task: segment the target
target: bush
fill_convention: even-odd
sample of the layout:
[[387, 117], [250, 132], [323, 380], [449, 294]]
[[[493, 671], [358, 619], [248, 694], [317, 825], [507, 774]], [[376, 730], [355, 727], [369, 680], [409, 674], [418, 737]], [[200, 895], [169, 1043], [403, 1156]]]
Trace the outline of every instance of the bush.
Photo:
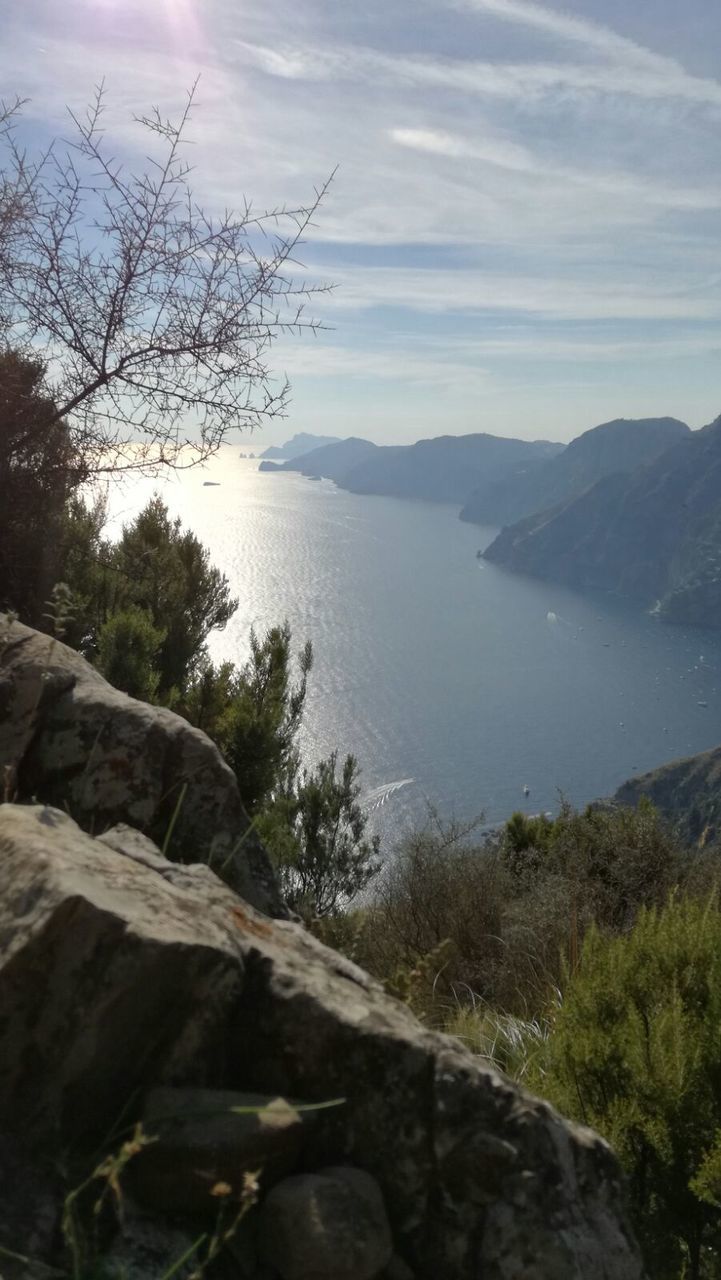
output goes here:
[[718, 863], [708, 858], [702, 868], [698, 858], [685, 851], [649, 804], [636, 810], [590, 808], [579, 814], [564, 804], [557, 819], [530, 819], [517, 814], [500, 834], [477, 840], [474, 824], [444, 826], [433, 814], [424, 828], [405, 837], [391, 854], [353, 935], [353, 956], [427, 1018], [440, 1025], [458, 1017], [458, 1008], [489, 1009], [533, 1022], [554, 1002], [569, 970], [576, 966], [585, 933], [594, 923], [611, 932], [628, 931], [641, 907], [664, 902], [675, 884], [710, 886], [718, 875]]
[[158, 654], [165, 638], [165, 633], [154, 626], [151, 616], [146, 611], [131, 605], [121, 612], [113, 613], [100, 630], [98, 641], [98, 667], [109, 683], [138, 699], [151, 701], [157, 696], [159, 679], [156, 665]]
[[557, 819], [527, 818], [518, 813], [507, 823], [504, 835], [504, 856], [520, 883], [530, 887], [548, 877], [566, 880], [581, 932], [592, 920], [615, 930], [630, 927], [640, 907], [664, 903], [669, 891], [689, 871], [689, 859], [672, 831], [647, 799], [643, 798], [637, 809], [590, 805], [580, 813], [564, 802]]
[[577, 971], [571, 975], [552, 1024], [552, 1032], [530, 1064], [529, 1084], [566, 1113], [599, 1130], [614, 1146], [628, 1174], [634, 1213], [651, 1272], [658, 1280], [685, 1275], [689, 1280], [718, 1275], [721, 1223], [718, 1201], [721, 1136], [721, 912], [715, 895], [705, 900], [673, 895], [664, 908], [642, 909], [632, 930], [625, 936], [608, 936], [593, 926], [585, 938]]
[[259, 819], [258, 830], [277, 866], [282, 894], [291, 908], [307, 919], [336, 916], [363, 891], [379, 869], [379, 837], [364, 838], [368, 819], [358, 803], [360, 791], [356, 761], [352, 755], [347, 756], [338, 774], [336, 753], [332, 754], [311, 770], [304, 770], [299, 778], [292, 773], [281, 796]]
[[470, 993], [495, 1001], [503, 990], [507, 959], [502, 936], [504, 905], [512, 879], [494, 847], [472, 841], [478, 823], [443, 825], [433, 813], [425, 827], [406, 836], [393, 851], [380, 877], [355, 944], [357, 958], [372, 973], [384, 981], [394, 993], [408, 999], [418, 1013], [439, 1024], [459, 999], [470, 998]]

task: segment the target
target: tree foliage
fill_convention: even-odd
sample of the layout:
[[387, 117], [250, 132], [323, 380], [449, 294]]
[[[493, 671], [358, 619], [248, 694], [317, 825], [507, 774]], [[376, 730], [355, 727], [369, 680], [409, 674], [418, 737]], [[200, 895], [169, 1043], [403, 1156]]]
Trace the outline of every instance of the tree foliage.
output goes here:
[[83, 474], [64, 423], [55, 418], [56, 406], [46, 387], [44, 363], [8, 351], [0, 354], [0, 608], [11, 608], [28, 624], [43, 627], [43, 613], [55, 582], [63, 575], [59, 544], [64, 508], [71, 492]]
[[249, 813], [256, 814], [274, 798], [297, 768], [296, 740], [305, 704], [308, 678], [313, 662], [312, 646], [307, 642], [299, 657], [297, 682], [292, 684], [290, 627], [287, 622], [269, 629], [261, 639], [251, 630], [249, 660], [231, 682], [229, 704], [219, 736], [225, 754], [236, 774], [244, 801]]
[[179, 518], [172, 519], [164, 502], [156, 495], [131, 524], [124, 527], [120, 539], [110, 550], [107, 564], [112, 575], [113, 609], [133, 604], [148, 611], [155, 627], [163, 629], [164, 638], [158, 654], [159, 686], [164, 693], [184, 690], [192, 673], [205, 657], [205, 643], [210, 632], [224, 627], [237, 609], [237, 601], [231, 597], [227, 577], [211, 564], [209, 552], [192, 532], [183, 528]]
[[282, 891], [289, 905], [307, 920], [336, 915], [363, 891], [380, 869], [379, 855], [380, 841], [377, 835], [366, 839], [367, 817], [359, 802], [358, 764], [352, 755], [347, 755], [339, 772], [337, 753], [333, 753], [311, 770], [295, 771], [259, 824], [259, 830], [275, 857]]
[[306, 644], [293, 664], [291, 631], [287, 622], [269, 629], [261, 638], [251, 630], [249, 659], [240, 670], [227, 663], [215, 668], [207, 663], [193, 678], [183, 701], [183, 713], [217, 741], [236, 774], [243, 799], [276, 866], [283, 891], [292, 907], [308, 918], [335, 914], [364, 888], [378, 870], [378, 838], [365, 839], [367, 819], [359, 803], [358, 767], [350, 754], [339, 769], [337, 752], [310, 769], [302, 765], [298, 742], [313, 659], [311, 644]]
[[[181, 700], [196, 672], [207, 664], [206, 641], [211, 631], [224, 627], [235, 611], [237, 603], [231, 596], [226, 576], [210, 563], [210, 554], [191, 531], [183, 529], [180, 519], [172, 519], [164, 502], [156, 495], [113, 543], [103, 537], [103, 509], [74, 501], [68, 509], [63, 536], [64, 574], [77, 599], [76, 618], [71, 639], [91, 657], [99, 651], [103, 632], [116, 613], [136, 617], [138, 611], [146, 614], [161, 639], [153, 650], [156, 696], [172, 704]], [[121, 670], [115, 667], [118, 686], [128, 693]]]
[[163, 631], [155, 627], [150, 613], [134, 605], [129, 606], [111, 614], [99, 631], [97, 665], [107, 680], [116, 687], [141, 700], [152, 701], [157, 697], [159, 684], [158, 655], [166, 637]]

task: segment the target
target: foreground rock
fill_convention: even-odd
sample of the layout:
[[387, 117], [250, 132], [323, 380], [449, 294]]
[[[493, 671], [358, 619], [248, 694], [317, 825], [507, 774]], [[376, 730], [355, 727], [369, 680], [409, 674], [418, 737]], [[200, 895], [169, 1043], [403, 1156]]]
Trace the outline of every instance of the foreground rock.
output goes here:
[[207, 862], [246, 899], [269, 914], [286, 916], [266, 854], [251, 827], [234, 776], [210, 738], [167, 709], [142, 703], [115, 690], [77, 652], [0, 614], [0, 783], [4, 777], [5, 798], [36, 799], [67, 809], [83, 828], [97, 833], [117, 823], [129, 823], [162, 844], [169, 836], [167, 852], [173, 860]]
[[[110, 1132], [142, 1115], [145, 1093], [157, 1086], [244, 1090], [310, 1101], [345, 1100], [321, 1112], [304, 1132], [297, 1172], [315, 1172], [329, 1165], [350, 1164], [375, 1177], [381, 1189], [393, 1235], [396, 1274], [405, 1262], [418, 1280], [638, 1280], [642, 1264], [628, 1227], [616, 1161], [600, 1137], [573, 1126], [440, 1036], [430, 1034], [368, 977], [288, 921], [269, 921], [242, 902], [204, 866], [176, 867], [119, 840], [115, 847], [89, 837], [61, 812], [42, 806], [0, 806], [0, 1133], [20, 1135], [26, 1157], [96, 1150]], [[13, 1248], [12, 1222], [0, 1223], [0, 1244]]]
[[374, 1179], [359, 1169], [340, 1167], [285, 1179], [270, 1193], [262, 1207], [259, 1232], [259, 1250], [261, 1258], [278, 1271], [284, 1280], [373, 1280], [391, 1260], [393, 1251], [391, 1234], [380, 1189]]

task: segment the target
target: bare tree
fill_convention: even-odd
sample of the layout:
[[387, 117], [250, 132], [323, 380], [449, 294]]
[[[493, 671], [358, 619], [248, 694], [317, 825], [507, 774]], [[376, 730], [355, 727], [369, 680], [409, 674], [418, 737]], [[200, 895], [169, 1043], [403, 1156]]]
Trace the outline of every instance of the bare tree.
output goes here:
[[[10, 173], [0, 168], [0, 284], [9, 270], [10, 252], [10, 244], [23, 220], [22, 216], [23, 210], [22, 192], [24, 185], [23, 168], [15, 165]], [[7, 141], [13, 124], [24, 104], [17, 98], [8, 104], [0, 98], [0, 141]], [[3, 320], [8, 321], [7, 299], [0, 293], [0, 335], [2, 331]]]
[[104, 91], [101, 85], [84, 117], [70, 113], [73, 136], [34, 159], [20, 148], [16, 130], [5, 129], [6, 167], [0, 171], [0, 224], [5, 207], [7, 231], [0, 257], [0, 306], [5, 313], [4, 344], [45, 358], [47, 393], [56, 406], [55, 418], [66, 423], [73, 445], [90, 472], [191, 464], [214, 454], [231, 428], [249, 427], [285, 411], [288, 383], [275, 384], [266, 362], [270, 346], [279, 333], [320, 327], [303, 310], [312, 289], [294, 278], [295, 254], [327, 189], [327, 182], [306, 207], [273, 209], [257, 215], [247, 202], [239, 214], [208, 215], [194, 200], [183, 149], [195, 87], [178, 120], [165, 119], [157, 109], [135, 120], [154, 150], [139, 173], [111, 156], [103, 128]]

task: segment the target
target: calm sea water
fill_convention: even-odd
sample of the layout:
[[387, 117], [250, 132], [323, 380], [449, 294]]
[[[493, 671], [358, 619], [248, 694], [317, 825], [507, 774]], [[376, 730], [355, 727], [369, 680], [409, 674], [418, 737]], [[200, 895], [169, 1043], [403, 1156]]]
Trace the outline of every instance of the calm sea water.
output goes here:
[[110, 511], [115, 528], [141, 508], [154, 489], [211, 550], [213, 562], [226, 572], [240, 607], [226, 630], [212, 637], [213, 658], [245, 660], [251, 624], [259, 631], [286, 617], [299, 644], [310, 637], [316, 653], [302, 746], [309, 760], [338, 749], [358, 756], [365, 794], [377, 828], [388, 840], [435, 805], [443, 815], [468, 818], [482, 811], [489, 825], [520, 809], [530, 813], [556, 809], [560, 792], [576, 804], [609, 793], [632, 774], [721, 742], [721, 635], [668, 627], [624, 604], [586, 596], [505, 572], [475, 557], [495, 532], [460, 523], [456, 508], [343, 493], [330, 482], [258, 472], [256, 462], [239, 459], [237, 449], [225, 449], [204, 472], [190, 471], [168, 482], [137, 481], [110, 494]]

